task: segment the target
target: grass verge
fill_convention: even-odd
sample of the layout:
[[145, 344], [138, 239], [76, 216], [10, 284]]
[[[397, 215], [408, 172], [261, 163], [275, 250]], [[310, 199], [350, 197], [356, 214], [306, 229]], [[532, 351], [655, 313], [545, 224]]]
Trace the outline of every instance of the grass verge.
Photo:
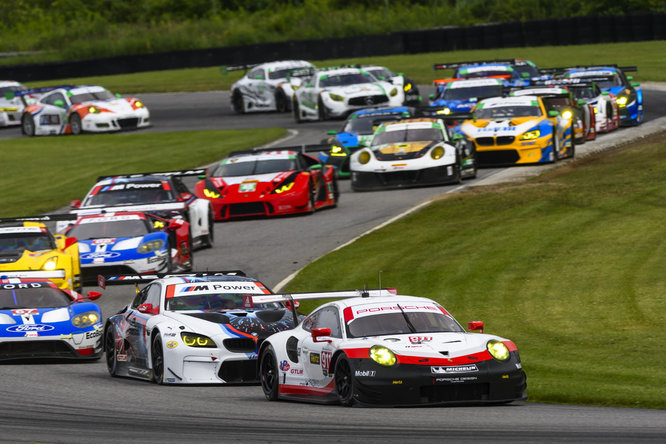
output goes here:
[[[447, 197], [307, 266], [284, 290], [290, 292], [376, 287], [380, 269], [384, 286], [397, 287], [400, 293], [431, 297], [450, 310], [464, 325], [471, 320], [485, 320], [487, 331], [516, 341], [528, 376], [528, 390], [530, 401], [631, 407], [666, 408], [666, 370], [662, 363], [666, 302], [664, 219], [666, 196], [666, 134], [662, 133], [646, 143], [628, 145], [581, 159], [522, 184], [506, 185], [491, 189], [480, 188]], [[303, 313], [315, 306], [303, 303]]]
[[0, 217], [17, 217], [52, 211], [68, 204], [72, 199], [82, 199], [100, 175], [166, 170], [185, 169], [208, 164], [224, 157], [229, 151], [259, 146], [283, 136], [287, 132], [279, 127], [262, 130], [222, 130], [161, 133], [134, 133], [70, 136], [0, 140], [0, 150], [3, 160], [3, 173], [0, 177]]
[[[649, 81], [666, 81], [666, 53], [663, 49], [665, 41], [578, 45], [574, 46], [556, 46], [459, 51], [421, 54], [408, 54], [388, 56], [312, 61], [319, 66], [328, 66], [346, 63], [379, 64], [387, 66], [398, 72], [403, 72], [419, 84], [430, 84], [434, 79], [450, 77], [450, 72], [433, 72], [432, 67], [434, 63], [503, 58], [525, 58], [533, 61], [542, 67], [566, 66], [595, 63], [615, 63], [625, 66], [638, 66], [639, 71], [634, 74], [636, 80]], [[101, 84], [113, 92], [124, 93], [136, 93], [186, 91], [226, 90], [244, 74], [241, 70], [221, 76], [219, 67], [208, 67], [177, 70], [170, 70], [119, 75], [75, 78], [29, 83], [31, 87], [67, 84]], [[421, 92], [426, 94], [431, 91]]]

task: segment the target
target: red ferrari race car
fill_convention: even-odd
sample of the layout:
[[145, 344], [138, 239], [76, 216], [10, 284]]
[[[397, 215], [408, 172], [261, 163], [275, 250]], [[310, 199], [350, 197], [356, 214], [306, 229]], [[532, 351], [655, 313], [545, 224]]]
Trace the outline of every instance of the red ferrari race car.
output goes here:
[[200, 181], [195, 185], [194, 192], [197, 197], [208, 199], [211, 203], [215, 220], [222, 221], [240, 217], [263, 216], [277, 216], [304, 213], [311, 213], [321, 208], [337, 206], [339, 194], [335, 172], [335, 167], [324, 164], [304, 151], [329, 149], [329, 146], [312, 145], [314, 146], [285, 147], [234, 152], [220, 163], [210, 176]]

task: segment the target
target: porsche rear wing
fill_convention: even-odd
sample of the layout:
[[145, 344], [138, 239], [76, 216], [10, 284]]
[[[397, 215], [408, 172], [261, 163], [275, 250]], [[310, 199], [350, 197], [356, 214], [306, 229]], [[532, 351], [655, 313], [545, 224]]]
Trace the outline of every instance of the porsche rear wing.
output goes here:
[[223, 271], [214, 271], [183, 273], [161, 273], [145, 274], [123, 275], [110, 276], [98, 275], [98, 286], [103, 289], [110, 285], [117, 285], [136, 284], [147, 283], [160, 278], [177, 277], [199, 277], [222, 276], [239, 276], [243, 277], [247, 275], [242, 270], [227, 270]]
[[286, 146], [274, 147], [269, 147], [255, 148], [247, 150], [240, 150], [229, 153], [229, 157], [240, 155], [250, 155], [259, 153], [263, 152], [280, 151], [294, 151], [303, 153], [310, 152], [328, 151], [330, 148], [330, 144], [305, 144], [301, 145]]
[[561, 67], [541, 68], [539, 72], [546, 74], [553, 74], [565, 72], [569, 70], [576, 69], [600, 69], [612, 67], [612, 68], [616, 68], [624, 72], [638, 72], [637, 66], [619, 66], [616, 64], [599, 64], [597, 65], [581, 65], [565, 67]]
[[246, 71], [250, 69], [259, 65], [260, 64], [247, 64], [243, 65], [227, 66], [222, 66], [219, 68], [220, 72], [220, 74], [224, 75], [228, 75], [229, 72], [234, 71], [238, 71], [242, 70]]
[[100, 176], [97, 178], [97, 182], [108, 179], [127, 178], [137, 178], [149, 176], [163, 176], [167, 177], [180, 176], [193, 176], [206, 175], [208, 171], [207, 168], [195, 168], [197, 169], [181, 170], [176, 171], [154, 172], [136, 173], [120, 175], [116, 175]]
[[[243, 308], [253, 308], [255, 304], [261, 304], [279, 302], [292, 302], [298, 300], [337, 299], [343, 299], [359, 297], [387, 297], [397, 295], [397, 290], [393, 288], [385, 288], [381, 289], [359, 290], [346, 290], [340, 291], [318, 292], [290, 293], [263, 295], [243, 295]], [[295, 305], [291, 304], [292, 308]]]
[[0, 224], [5, 224], [17, 222], [40, 222], [63, 221], [77, 221], [77, 215], [69, 213], [63, 213], [61, 214], [51, 214], [31, 216], [18, 217], [10, 218], [0, 218]]
[[437, 63], [433, 65], [433, 70], [454, 69], [466, 66], [473, 65], [513, 65], [526, 64], [522, 61], [517, 59], [497, 59], [493, 60], [483, 60], [469, 61], [450, 63]]

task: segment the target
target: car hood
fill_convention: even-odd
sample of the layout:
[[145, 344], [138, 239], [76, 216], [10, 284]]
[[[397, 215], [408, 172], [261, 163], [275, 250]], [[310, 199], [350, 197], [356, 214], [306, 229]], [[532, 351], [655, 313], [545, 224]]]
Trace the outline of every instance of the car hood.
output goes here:
[[295, 170], [292, 171], [278, 172], [263, 174], [244, 176], [222, 177], [212, 177], [210, 178], [214, 185], [219, 188], [225, 186], [236, 185], [253, 182], [258, 183], [276, 182], [277, 183], [287, 178], [287, 177], [295, 172]]
[[336, 87], [329, 87], [324, 90], [330, 93], [342, 95], [346, 97], [361, 96], [380, 94], [386, 94], [387, 92], [385, 88], [378, 84], [370, 83], [363, 83], [365, 84], [360, 84]]
[[514, 135], [514, 136], [522, 134], [543, 122], [543, 119], [538, 117], [521, 117], [517, 118], [500, 120], [492, 120], [482, 119], [475, 121], [465, 121], [461, 126], [461, 130], [467, 135], [474, 138], [478, 137], [507, 136]]
[[133, 112], [134, 110], [131, 105], [128, 101], [122, 98], [117, 98], [119, 99], [103, 101], [100, 100], [83, 102], [76, 106], [93, 106], [98, 107], [100, 111], [104, 112], [121, 113], [126, 113]]
[[244, 310], [236, 310], [210, 311], [196, 310], [172, 312], [165, 312], [165, 316], [169, 317], [183, 324], [192, 331], [213, 336], [224, 333], [234, 336], [250, 336], [262, 339], [280, 331], [286, 330], [294, 327], [291, 310], [284, 309]]

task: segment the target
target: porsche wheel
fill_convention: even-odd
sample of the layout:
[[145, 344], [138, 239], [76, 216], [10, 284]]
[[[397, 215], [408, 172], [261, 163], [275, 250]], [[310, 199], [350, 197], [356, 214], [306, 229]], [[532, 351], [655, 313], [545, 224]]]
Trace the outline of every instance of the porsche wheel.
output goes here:
[[277, 362], [273, 348], [269, 344], [261, 357], [259, 368], [261, 385], [264, 393], [267, 400], [272, 401], [277, 400], [279, 387], [279, 374]]
[[282, 89], [278, 89], [275, 95], [275, 99], [276, 107], [277, 112], [284, 113], [289, 111], [289, 102], [283, 90]]
[[316, 210], [316, 189], [313, 184], [314, 183], [310, 182], [309, 189], [310, 190], [309, 194], [308, 213], [313, 214]]
[[560, 152], [560, 141], [556, 134], [553, 137], [553, 157], [552, 161], [553, 163], [558, 161], [561, 159]]
[[208, 224], [209, 232], [203, 239], [202, 243], [204, 248], [212, 248], [214, 243], [214, 223], [212, 210], [213, 209], [209, 208], [208, 215]]
[[76, 113], [74, 113], [70, 118], [70, 125], [71, 133], [74, 135], [79, 135], [83, 133], [82, 126], [81, 117]]
[[296, 123], [301, 123], [304, 121], [301, 117], [300, 111], [300, 107], [298, 102], [295, 98], [293, 101], [292, 107], [293, 109], [293, 113]]
[[115, 335], [113, 329], [113, 327], [109, 327], [105, 332], [104, 339], [104, 345], [106, 362], [108, 371], [111, 376], [115, 377], [117, 373], [117, 367], [118, 363], [115, 348]]
[[321, 96], [318, 101], [317, 110], [318, 108], [318, 118], [321, 122], [328, 119], [328, 111], [321, 98]]
[[346, 355], [343, 355], [336, 361], [334, 377], [335, 387], [339, 402], [344, 406], [352, 406], [355, 401], [355, 396], [354, 377], [353, 377], [349, 360]]
[[158, 332], [155, 336], [152, 341], [151, 351], [151, 355], [153, 374], [153, 381], [159, 384], [163, 384], [164, 372], [164, 362], [162, 342]]
[[23, 115], [22, 120], [22, 130], [23, 134], [30, 137], [35, 136], [36, 127], [35, 126], [34, 117], [28, 113]]
[[233, 93], [232, 98], [232, 106], [235, 113], [239, 114], [243, 114], [245, 113], [245, 109], [244, 98], [241, 92], [237, 90], [236, 89]]

